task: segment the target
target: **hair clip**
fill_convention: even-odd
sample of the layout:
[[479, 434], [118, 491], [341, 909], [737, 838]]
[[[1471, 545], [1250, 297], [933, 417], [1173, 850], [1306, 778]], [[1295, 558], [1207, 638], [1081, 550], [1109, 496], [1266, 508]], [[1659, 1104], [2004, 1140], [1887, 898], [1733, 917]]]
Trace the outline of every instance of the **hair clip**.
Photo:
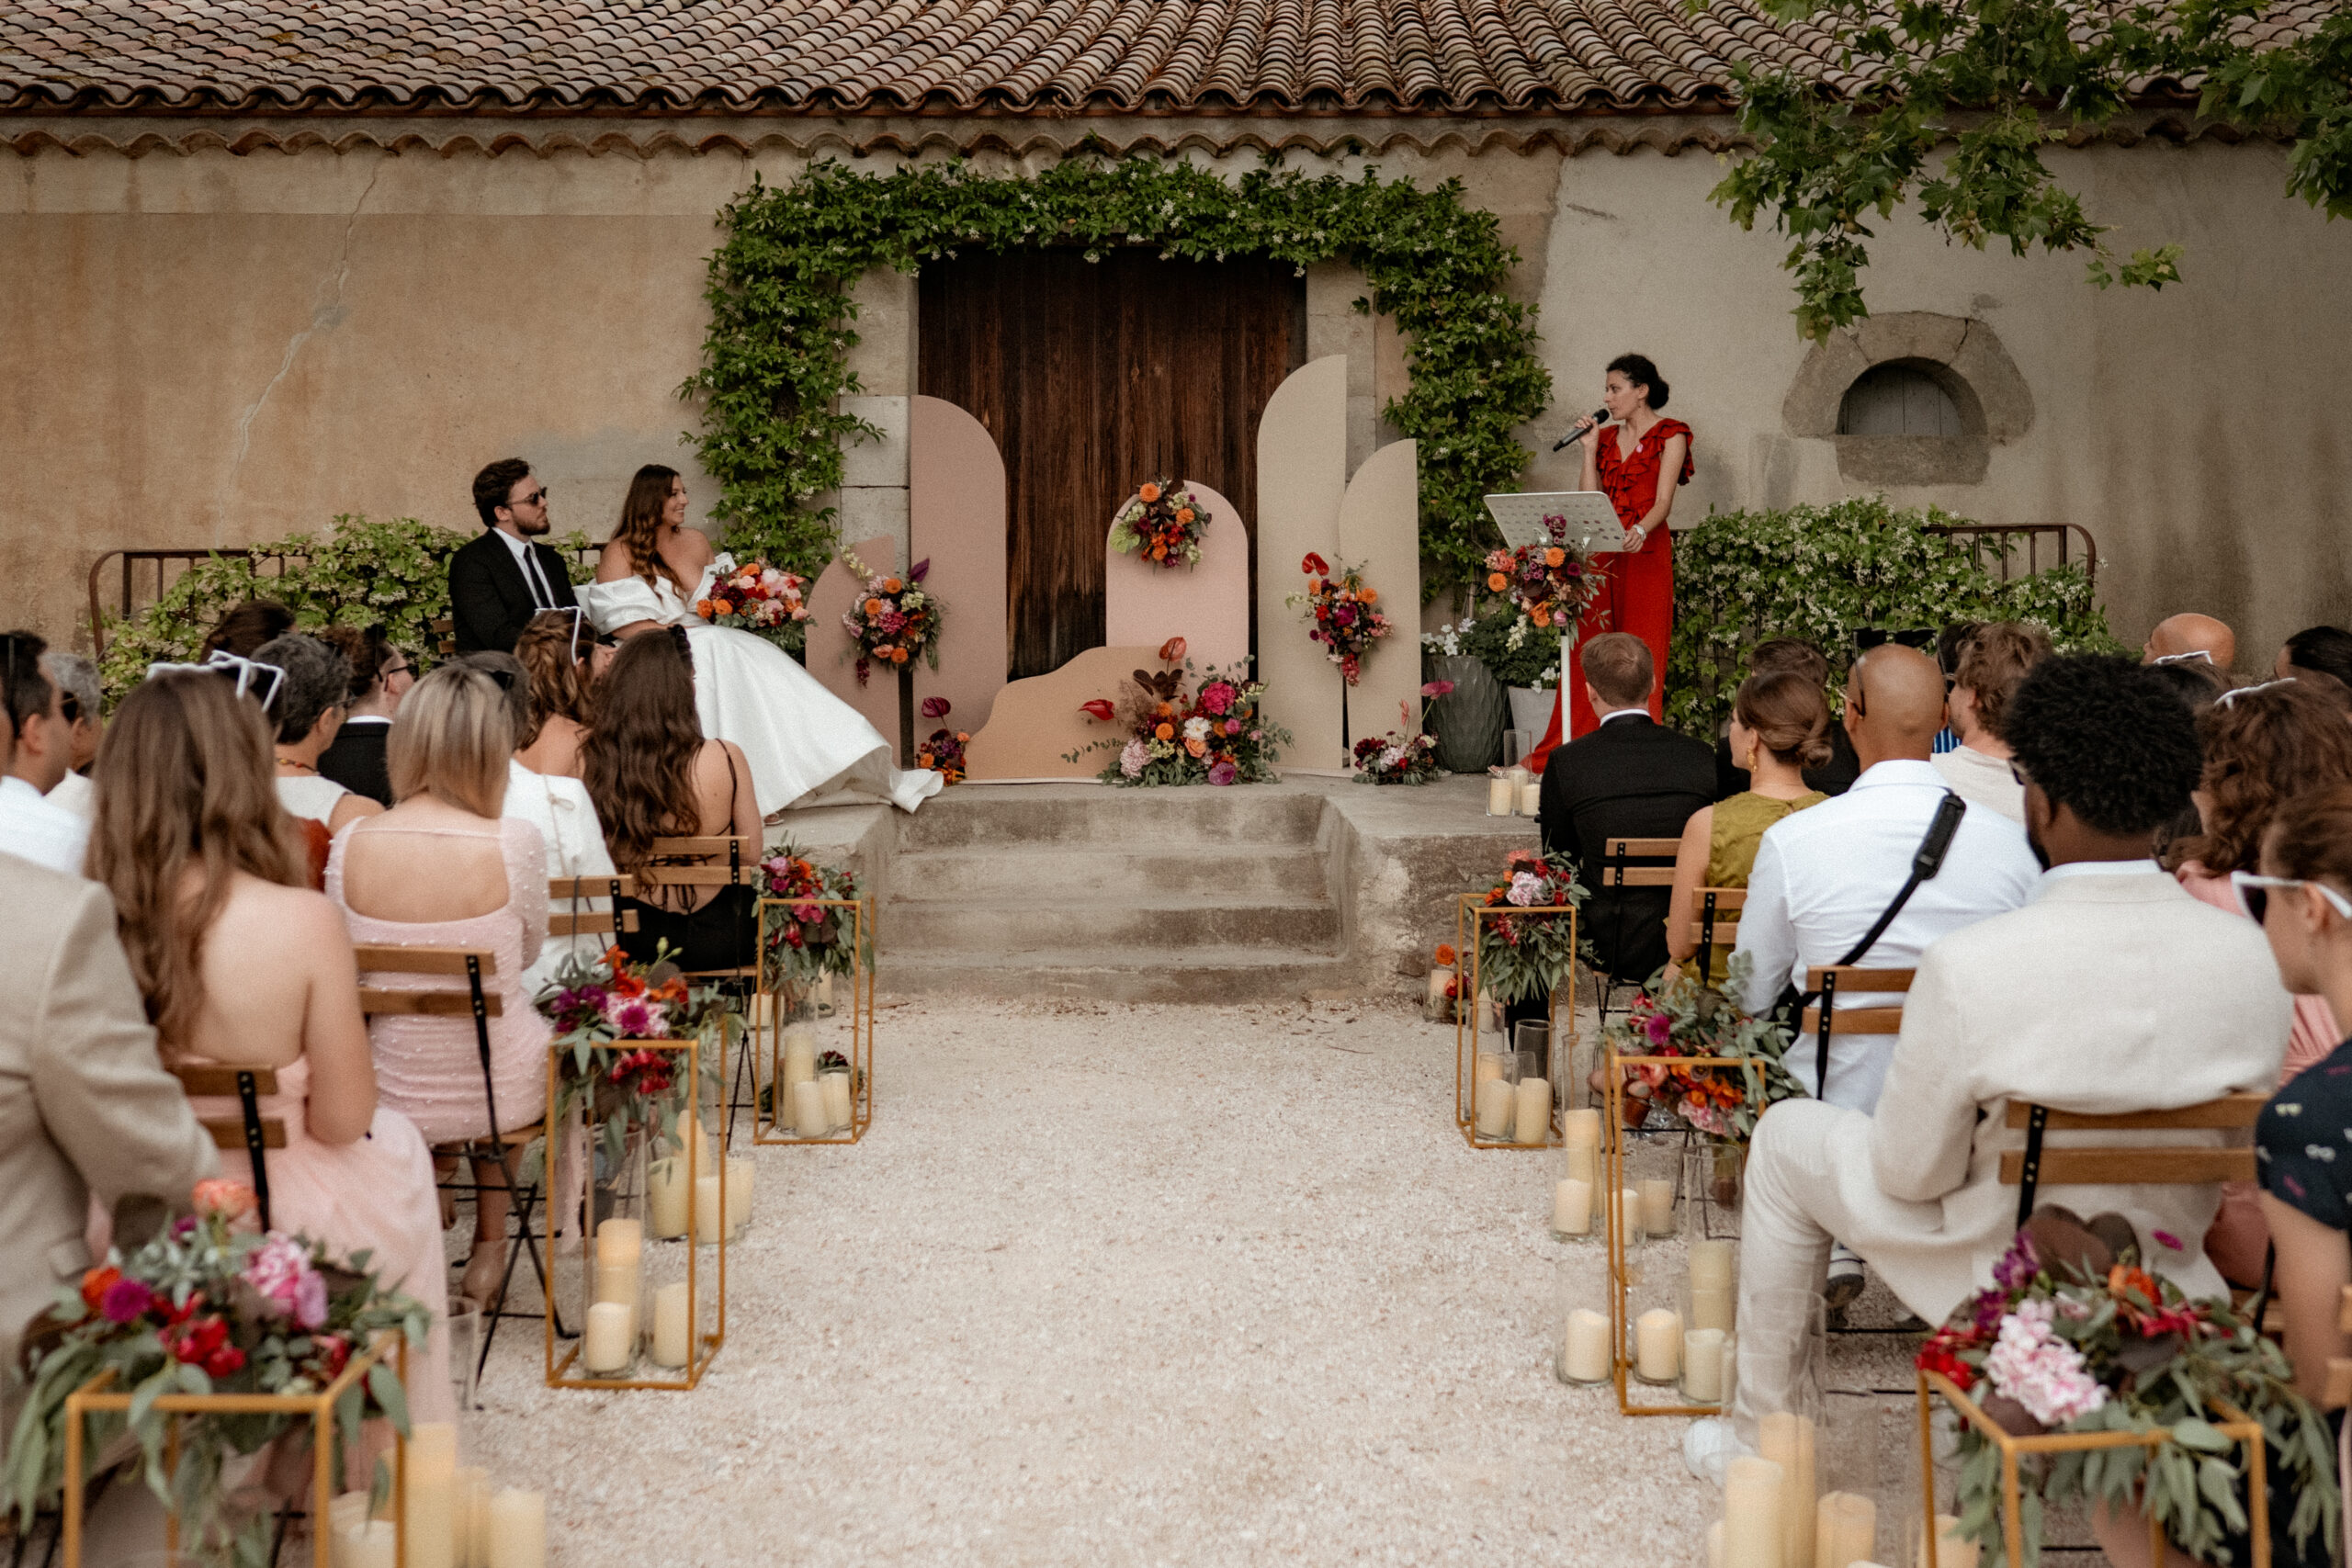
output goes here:
[[2219, 705], [2227, 706], [2236, 698], [2265, 690], [2293, 684], [2295, 680], [2290, 677], [2231, 690], [2222, 694], [2215, 699]]
[[2213, 661], [2210, 651], [2203, 649], [2192, 649], [2186, 652], [2158, 656], [2153, 660], [2152, 663], [2158, 666], [2182, 662], [2200, 661], [2211, 665]]

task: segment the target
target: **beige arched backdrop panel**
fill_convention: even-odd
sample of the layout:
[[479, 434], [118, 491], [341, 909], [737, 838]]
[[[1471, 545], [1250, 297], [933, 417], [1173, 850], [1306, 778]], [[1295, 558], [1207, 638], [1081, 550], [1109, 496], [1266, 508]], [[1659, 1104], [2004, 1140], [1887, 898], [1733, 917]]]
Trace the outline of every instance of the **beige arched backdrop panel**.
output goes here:
[[1289, 730], [1294, 739], [1281, 760], [1288, 767], [1330, 770], [1348, 765], [1340, 739], [1341, 681], [1321, 645], [1310, 641], [1298, 612], [1283, 604], [1284, 597], [1306, 588], [1300, 562], [1309, 551], [1332, 561], [1340, 548], [1340, 514], [1347, 485], [1346, 410], [1347, 360], [1333, 355], [1309, 363], [1289, 376], [1269, 400], [1258, 430], [1258, 671], [1269, 687], [1262, 711], [1270, 721]]
[[1085, 650], [1049, 674], [1010, 682], [998, 694], [989, 727], [974, 736], [966, 754], [969, 781], [1028, 781], [1052, 779], [1091, 779], [1117, 759], [1113, 750], [1088, 750], [1076, 764], [1064, 758], [1123, 732], [1118, 721], [1098, 721], [1084, 712], [1082, 705], [1095, 698], [1106, 699], [1120, 710], [1133, 695], [1133, 671], [1160, 670], [1155, 646], [1112, 646]]
[[[932, 562], [926, 583], [936, 591], [944, 609], [938, 671], [922, 664], [914, 677], [917, 701], [938, 695], [952, 703], [946, 727], [977, 734], [986, 725], [1009, 668], [1009, 615], [1007, 587], [1007, 485], [1003, 459], [989, 432], [969, 412], [944, 400], [918, 395], [910, 400], [910, 527], [911, 557]], [[943, 722], [922, 718], [918, 705], [914, 729], [919, 743]], [[885, 734], [896, 738], [895, 719]]]
[[1380, 447], [1360, 468], [1347, 487], [1340, 515], [1340, 555], [1361, 568], [1365, 584], [1377, 592], [1392, 628], [1363, 660], [1358, 684], [1348, 691], [1348, 733], [1351, 741], [1385, 733], [1405, 724], [1399, 703], [1415, 704], [1420, 682], [1417, 444], [1408, 439]]
[[[881, 732], [896, 756], [899, 732], [898, 684], [895, 671], [875, 667], [868, 682], [861, 687], [855, 675], [854, 641], [841, 621], [863, 584], [838, 558], [825, 568], [809, 593], [810, 619], [806, 646], [807, 668], [820, 682], [865, 716]], [[888, 574], [899, 570], [895, 540], [886, 536], [854, 543], [848, 547], [872, 570]], [[930, 731], [919, 728], [918, 738]]]
[[1214, 664], [1222, 672], [1237, 671], [1249, 653], [1249, 576], [1250, 540], [1236, 506], [1216, 491], [1195, 480], [1180, 483], [1203, 504], [1210, 521], [1201, 538], [1202, 558], [1198, 564], [1170, 569], [1106, 547], [1105, 644], [1158, 648], [1171, 637], [1184, 637], [1196, 670]]

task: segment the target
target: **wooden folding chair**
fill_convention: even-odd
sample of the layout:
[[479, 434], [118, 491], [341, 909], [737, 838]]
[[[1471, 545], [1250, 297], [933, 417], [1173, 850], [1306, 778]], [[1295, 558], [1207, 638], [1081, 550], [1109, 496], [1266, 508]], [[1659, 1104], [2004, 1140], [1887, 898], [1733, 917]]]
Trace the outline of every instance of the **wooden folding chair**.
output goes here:
[[435, 635], [436, 650], [443, 658], [454, 657], [458, 651], [454, 632], [454, 619], [450, 617], [436, 617], [428, 621], [428, 629]]
[[[640, 928], [637, 910], [619, 910], [618, 899], [636, 896], [639, 882], [632, 876], [610, 874], [600, 875], [554, 877], [549, 882], [548, 938], [634, 933]], [[589, 901], [598, 898], [607, 900], [605, 909], [595, 909]]]
[[[1617, 838], [1604, 839], [1600, 859], [1593, 864], [1600, 889], [1617, 890], [1640, 887], [1671, 887], [1679, 838]], [[1599, 973], [1598, 1003], [1599, 1021], [1605, 1022], [1612, 993], [1621, 977], [1605, 971]], [[1612, 922], [1614, 951], [1623, 951], [1625, 913], [1621, 899]], [[1649, 977], [1645, 976], [1623, 983], [1635, 987]]]
[[465, 987], [363, 985], [360, 989], [361, 1010], [368, 1016], [471, 1017], [473, 1022], [491, 1132], [484, 1136], [435, 1146], [435, 1156], [455, 1156], [462, 1163], [493, 1163], [503, 1178], [497, 1186], [455, 1178], [440, 1184], [448, 1190], [473, 1192], [477, 1204], [483, 1190], [506, 1190], [510, 1196], [510, 1222], [514, 1227], [496, 1296], [483, 1313], [489, 1321], [479, 1353], [477, 1373], [485, 1364], [501, 1317], [541, 1318], [540, 1312], [509, 1312], [504, 1305], [517, 1260], [527, 1251], [543, 1293], [550, 1287], [530, 1220], [542, 1190], [539, 1181], [514, 1182], [505, 1162], [513, 1153], [545, 1135], [544, 1118], [513, 1128], [501, 1122], [496, 1100], [489, 1021], [503, 1015], [502, 998], [484, 985], [496, 972], [496, 955], [488, 950], [365, 943], [356, 948], [358, 970], [365, 976], [419, 978], [464, 976]]
[[1707, 984], [1713, 955], [1718, 947], [1728, 949], [1736, 945], [1738, 929], [1736, 916], [1744, 908], [1747, 892], [1745, 888], [1702, 886], [1693, 890], [1697, 911], [1685, 931], [1696, 941], [1695, 973], [1702, 987]]
[[[654, 839], [649, 847], [649, 859], [637, 872], [638, 882], [645, 887], [724, 888], [732, 886], [761, 886], [765, 852], [762, 840], [752, 836], [716, 835]], [[684, 972], [688, 979], [716, 986], [741, 1005], [756, 987], [760, 964], [756, 911], [749, 916], [752, 961], [740, 965]], [[722, 1145], [729, 1145], [738, 1111], [754, 1102], [757, 1075], [751, 1055], [752, 1031], [745, 1028], [732, 1065]]]
[[2227, 1147], [2185, 1146], [2176, 1144], [2105, 1143], [2088, 1147], [2049, 1147], [2043, 1134], [2060, 1132], [2137, 1133], [2191, 1130], [2250, 1133], [2268, 1096], [2246, 1091], [2177, 1109], [2108, 1115], [2068, 1112], [2018, 1100], [2008, 1101], [2006, 1126], [2027, 1133], [2026, 1147], [2001, 1155], [1999, 1182], [2020, 1187], [2018, 1227], [2030, 1221], [2039, 1188], [2046, 1186], [2097, 1185], [2196, 1185], [2256, 1179], [2256, 1155], [2250, 1142]]
[[[1791, 1051], [1811, 1051], [1816, 1068], [1816, 1093], [1826, 1083], [1832, 1042], [1836, 1035], [1899, 1033], [1905, 999], [1917, 974], [1914, 968], [1872, 968], [1854, 965], [1812, 966], [1807, 972], [1805, 989], [1818, 993], [1818, 1000], [1804, 1009]], [[1866, 1335], [1912, 1332], [1908, 1327], [1855, 1328], [1845, 1326], [1842, 1308], [1833, 1311], [1829, 1333], [1836, 1335]], [[1894, 998], [1865, 1006], [1836, 1006], [1840, 995]]]
[[242, 1110], [239, 1118], [199, 1118], [199, 1122], [220, 1150], [243, 1149], [249, 1157], [260, 1223], [265, 1232], [272, 1227], [272, 1206], [265, 1151], [287, 1147], [286, 1129], [282, 1118], [261, 1115], [259, 1100], [278, 1092], [275, 1067], [206, 1064], [177, 1066], [170, 1069], [190, 1099], [225, 1098], [238, 1100]]

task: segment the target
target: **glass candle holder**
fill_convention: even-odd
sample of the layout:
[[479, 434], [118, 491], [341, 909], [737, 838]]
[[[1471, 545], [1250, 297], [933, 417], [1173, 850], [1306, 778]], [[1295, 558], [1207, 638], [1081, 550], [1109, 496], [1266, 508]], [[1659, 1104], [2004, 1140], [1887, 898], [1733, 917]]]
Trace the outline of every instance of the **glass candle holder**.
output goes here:
[[1655, 1386], [1678, 1386], [1681, 1380], [1684, 1359], [1685, 1320], [1675, 1293], [1645, 1280], [1629, 1292], [1629, 1370], [1634, 1380]]
[[1516, 1090], [1521, 1069], [1517, 1054], [1509, 1051], [1482, 1052], [1476, 1061], [1473, 1108], [1476, 1138], [1482, 1143], [1510, 1143], [1516, 1111]]
[[1623, 1133], [1623, 1184], [1634, 1196], [1626, 1215], [1628, 1238], [1663, 1239], [1679, 1235], [1681, 1224], [1679, 1203], [1685, 1145], [1683, 1134], [1676, 1131]]
[[[1742, 1306], [1733, 1385], [1735, 1433], [1748, 1450], [1780, 1467], [1780, 1501], [1776, 1522], [1782, 1538], [1781, 1562], [1814, 1563], [1821, 1494], [1820, 1472], [1825, 1421], [1826, 1311], [1820, 1293], [1809, 1291], [1775, 1290], [1755, 1292]], [[1726, 1510], [1726, 1536], [1733, 1532], [1734, 1516]]]
[[1516, 798], [1516, 786], [1506, 770], [1498, 767], [1488, 769], [1488, 793], [1486, 815], [1490, 818], [1509, 818], [1515, 815]]
[[1551, 1032], [1548, 1023], [1522, 1020], [1514, 1026], [1514, 1054], [1521, 1066], [1516, 1085], [1512, 1141], [1521, 1145], [1542, 1145], [1550, 1143], [1554, 1101], [1553, 1087], [1546, 1071]]
[[1554, 1191], [1552, 1235], [1558, 1242], [1589, 1240], [1601, 1232], [1604, 1200], [1601, 1183], [1600, 1111], [1587, 1107], [1562, 1111], [1562, 1157]]
[[1592, 1297], [1580, 1269], [1571, 1264], [1561, 1269], [1563, 1312], [1561, 1336], [1555, 1348], [1555, 1372], [1559, 1381], [1577, 1387], [1610, 1383], [1613, 1380], [1615, 1346], [1609, 1314]]

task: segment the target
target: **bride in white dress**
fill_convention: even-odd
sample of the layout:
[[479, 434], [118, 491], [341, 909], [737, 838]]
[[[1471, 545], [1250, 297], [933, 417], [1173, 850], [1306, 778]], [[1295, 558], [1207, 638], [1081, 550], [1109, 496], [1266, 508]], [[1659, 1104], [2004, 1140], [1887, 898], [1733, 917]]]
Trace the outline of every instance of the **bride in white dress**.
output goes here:
[[747, 756], [762, 815], [770, 819], [784, 808], [867, 800], [911, 810], [944, 785], [933, 770], [897, 771], [885, 739], [865, 718], [829, 691], [786, 651], [758, 635], [708, 625], [692, 608], [716, 575], [736, 566], [700, 532], [683, 526], [688, 505], [684, 479], [672, 468], [649, 464], [635, 475], [620, 522], [580, 601], [598, 629], [623, 637], [671, 625], [685, 627], [693, 658], [697, 714], [705, 737], [732, 741]]

